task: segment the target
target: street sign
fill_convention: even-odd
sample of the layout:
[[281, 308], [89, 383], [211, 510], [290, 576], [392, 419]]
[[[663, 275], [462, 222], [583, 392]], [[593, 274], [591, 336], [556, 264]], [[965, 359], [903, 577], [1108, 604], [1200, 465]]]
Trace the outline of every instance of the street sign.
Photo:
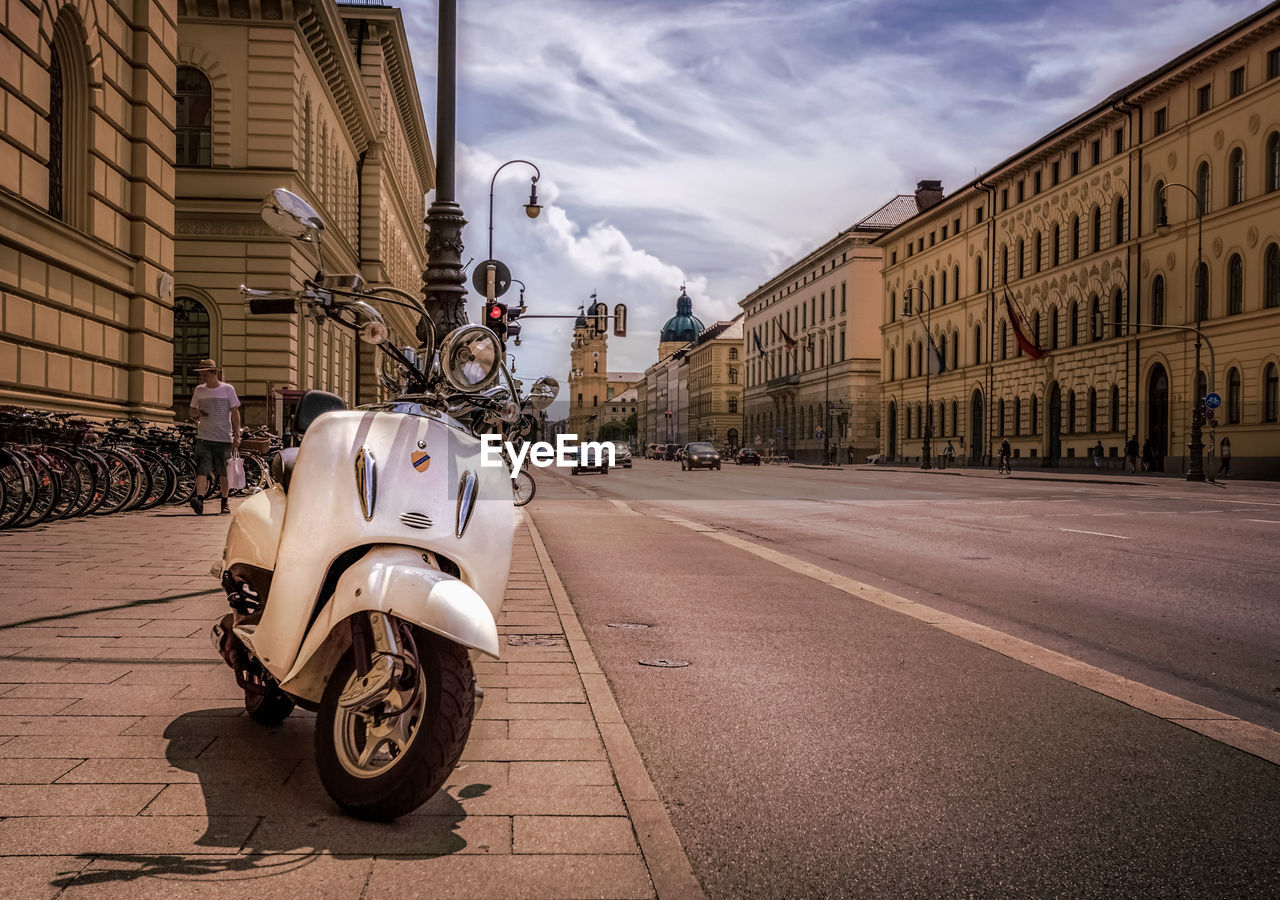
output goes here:
[[505, 264], [497, 260], [486, 260], [478, 265], [473, 272], [472, 285], [481, 296], [487, 298], [488, 267], [492, 265], [494, 269], [495, 284], [493, 297], [502, 297], [511, 286], [511, 272]]
[[1211, 392], [1205, 398], [1205, 403], [1209, 410], [1213, 410], [1218, 408], [1221, 406], [1222, 400], [1221, 396], [1215, 392]]
[[1206, 416], [1207, 420], [1215, 420], [1215, 407], [1210, 407], [1206, 409]]

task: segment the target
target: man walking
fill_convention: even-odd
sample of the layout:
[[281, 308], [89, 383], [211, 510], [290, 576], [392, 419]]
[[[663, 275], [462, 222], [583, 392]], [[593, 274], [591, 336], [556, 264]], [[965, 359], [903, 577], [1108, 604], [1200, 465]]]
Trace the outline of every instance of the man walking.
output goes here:
[[1125, 448], [1126, 456], [1126, 462], [1131, 473], [1136, 473], [1139, 453], [1139, 446], [1136, 435], [1137, 434], [1133, 434], [1127, 443]]
[[197, 467], [196, 494], [189, 503], [196, 515], [203, 515], [203, 498], [208, 487], [208, 479], [217, 471], [221, 485], [221, 514], [229, 513], [229, 487], [227, 475], [227, 462], [232, 452], [240, 443], [241, 419], [239, 409], [240, 403], [234, 387], [219, 380], [217, 366], [214, 360], [205, 358], [194, 370], [203, 380], [194, 390], [190, 402], [191, 415], [197, 420], [197, 438], [195, 444]]
[[1007, 438], [1002, 440], [999, 452], [999, 460], [998, 473], [1004, 475], [1011, 474], [1011, 450], [1010, 443]]

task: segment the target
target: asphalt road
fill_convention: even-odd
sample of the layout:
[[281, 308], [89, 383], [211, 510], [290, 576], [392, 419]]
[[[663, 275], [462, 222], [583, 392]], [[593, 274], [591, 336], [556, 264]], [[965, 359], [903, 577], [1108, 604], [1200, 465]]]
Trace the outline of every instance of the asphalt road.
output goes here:
[[[1280, 494], [1274, 486], [1046, 482], [876, 470], [836, 472], [778, 468], [681, 473], [676, 464], [638, 461], [634, 470], [571, 479], [542, 472], [532, 513], [703, 885], [712, 896], [1274, 896], [1280, 885], [1280, 770], [1276, 766], [660, 519], [668, 511], [709, 524], [945, 611], [998, 628], [1173, 693], [1275, 729], [1280, 723], [1280, 566], [1274, 558]], [[680, 658], [691, 664], [679, 670], [639, 666], [640, 658]]]

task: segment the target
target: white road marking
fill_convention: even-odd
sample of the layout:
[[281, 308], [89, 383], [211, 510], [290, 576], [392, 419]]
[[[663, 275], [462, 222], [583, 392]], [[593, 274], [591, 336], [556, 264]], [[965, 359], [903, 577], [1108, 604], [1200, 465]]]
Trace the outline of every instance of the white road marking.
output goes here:
[[1280, 521], [1272, 520], [1248, 519], [1244, 521], [1260, 523], [1269, 524], [1280, 524]]
[[663, 519], [749, 553], [844, 592], [850, 596], [902, 614], [1060, 678], [1280, 766], [1280, 733], [1160, 690], [989, 627], [954, 616], [745, 539], [721, 532], [710, 526], [673, 515], [659, 515]]
[[1130, 537], [1120, 535], [1075, 529], [1065, 528], [1059, 528], [1060, 531], [1078, 533], [1098, 536], [1102, 536], [1119, 539], [1130, 539]]
[[1006, 514], [1004, 515], [997, 515], [991, 518], [1018, 518], [1031, 517], [1030, 514]]

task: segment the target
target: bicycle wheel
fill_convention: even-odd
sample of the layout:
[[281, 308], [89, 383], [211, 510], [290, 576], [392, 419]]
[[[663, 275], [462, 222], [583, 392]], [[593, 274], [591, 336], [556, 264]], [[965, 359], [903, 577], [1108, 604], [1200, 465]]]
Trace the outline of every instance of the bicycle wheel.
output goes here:
[[0, 495], [0, 528], [8, 528], [13, 526], [24, 517], [30, 505], [34, 502], [35, 488], [35, 475], [34, 470], [26, 456], [20, 451], [0, 448], [0, 482], [3, 482], [3, 491]]
[[170, 462], [175, 471], [175, 483], [174, 490], [168, 502], [173, 505], [187, 504], [195, 494], [196, 482], [196, 469], [194, 460], [189, 455], [180, 452], [173, 454], [170, 458]]
[[536, 483], [528, 471], [522, 469], [512, 481], [514, 506], [520, 507], [525, 505], [532, 500], [536, 490]]
[[73, 514], [78, 516], [91, 514], [105, 498], [105, 489], [109, 475], [109, 467], [104, 457], [97, 451], [82, 447], [74, 450], [74, 454], [82, 460], [90, 473], [87, 495], [83, 498], [83, 505]]
[[147, 467], [134, 452], [133, 447], [119, 447], [114, 450], [123, 458], [133, 475], [133, 490], [120, 511], [127, 511], [135, 509], [149, 496], [151, 489], [151, 479]]
[[59, 473], [55, 463], [47, 456], [39, 452], [32, 452], [28, 458], [35, 471], [35, 481], [34, 501], [23, 517], [15, 524], [19, 527], [29, 527], [44, 521], [50, 517], [59, 500], [60, 484]]
[[172, 490], [172, 482], [176, 474], [161, 455], [155, 450], [149, 447], [136, 447], [131, 450], [144, 467], [148, 476], [148, 486], [147, 490], [135, 508], [142, 510], [150, 509], [160, 504]]
[[80, 503], [83, 486], [82, 470], [73, 456], [61, 448], [45, 447], [44, 454], [49, 461], [59, 481], [58, 499], [46, 520], [51, 521], [71, 516]]
[[269, 477], [266, 464], [257, 456], [250, 454], [242, 454], [241, 458], [243, 462], [246, 482], [245, 488], [231, 491], [232, 495], [252, 494], [264, 488]]
[[124, 509], [135, 492], [136, 473], [133, 467], [123, 453], [114, 449], [101, 451], [108, 468], [108, 476], [102, 488], [102, 495], [92, 513], [96, 515], [108, 515]]

